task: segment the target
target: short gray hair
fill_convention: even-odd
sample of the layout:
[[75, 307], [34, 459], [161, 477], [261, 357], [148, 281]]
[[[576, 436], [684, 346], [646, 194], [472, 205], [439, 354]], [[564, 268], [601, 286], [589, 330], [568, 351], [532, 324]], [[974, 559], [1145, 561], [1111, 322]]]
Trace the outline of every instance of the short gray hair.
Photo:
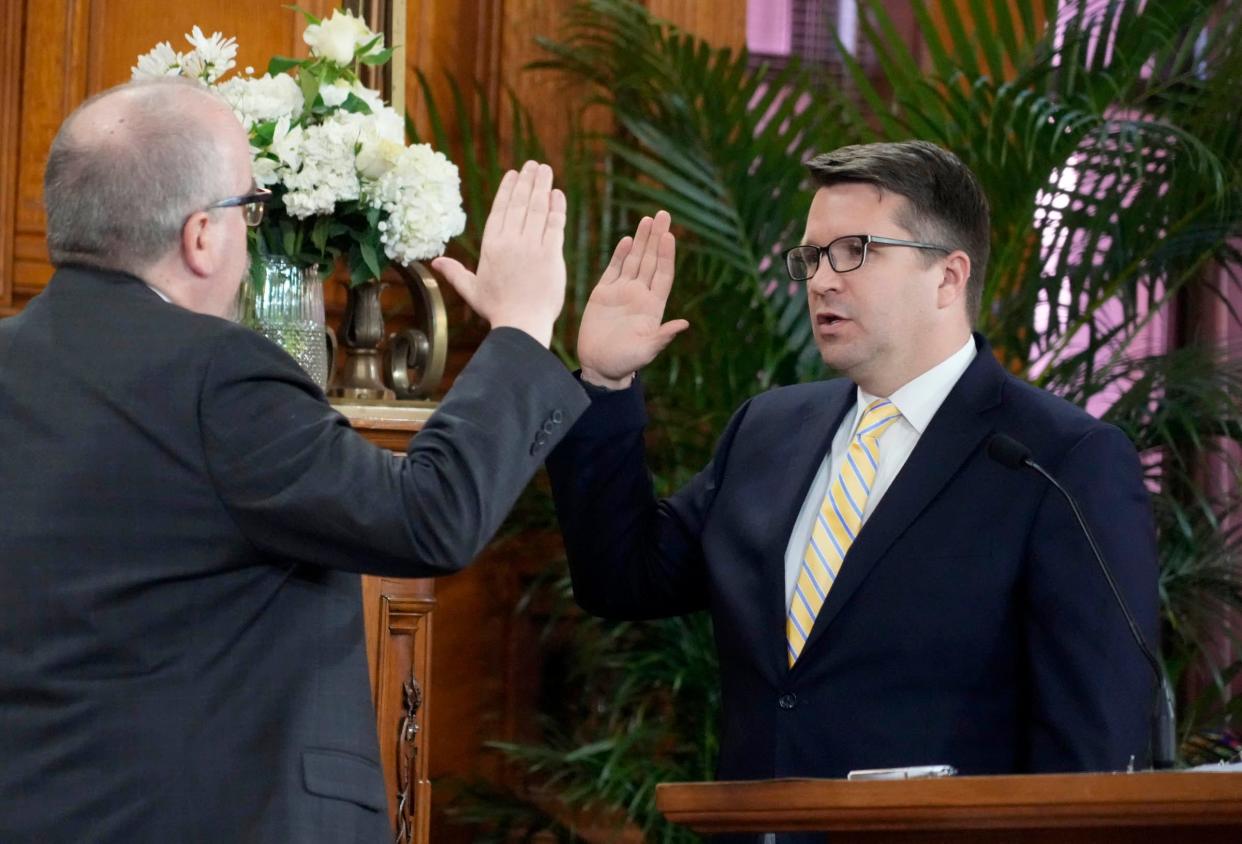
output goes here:
[[[187, 216], [228, 194], [235, 178], [226, 165], [218, 133], [201, 117], [202, 109], [192, 107], [198, 95], [216, 97], [194, 81], [175, 78], [133, 82], [112, 88], [87, 100], [65, 120], [52, 143], [44, 178], [48, 249], [52, 265], [76, 263], [140, 273], [175, 247]], [[125, 114], [118, 131], [99, 136], [76, 127], [82, 114], [112, 96], [125, 98], [118, 104]]]

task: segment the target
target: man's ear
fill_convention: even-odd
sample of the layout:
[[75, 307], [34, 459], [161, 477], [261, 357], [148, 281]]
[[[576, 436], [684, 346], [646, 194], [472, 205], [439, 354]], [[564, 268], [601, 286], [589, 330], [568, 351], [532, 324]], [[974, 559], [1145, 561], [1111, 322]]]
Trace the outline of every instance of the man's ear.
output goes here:
[[191, 215], [186, 221], [181, 230], [181, 251], [184, 262], [191, 271], [200, 276], [209, 276], [214, 272], [216, 265], [214, 245], [215, 230], [210, 224], [209, 214], [205, 211], [199, 211]]
[[949, 254], [946, 260], [942, 277], [937, 292], [937, 307], [944, 308], [965, 301], [967, 294], [967, 286], [970, 275], [971, 265], [969, 256], [963, 250], [957, 250]]

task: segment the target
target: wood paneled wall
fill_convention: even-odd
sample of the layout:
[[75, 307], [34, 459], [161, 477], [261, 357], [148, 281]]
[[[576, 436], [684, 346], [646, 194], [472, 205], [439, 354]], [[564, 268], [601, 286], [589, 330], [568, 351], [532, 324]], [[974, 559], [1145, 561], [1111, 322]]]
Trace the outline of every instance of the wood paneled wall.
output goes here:
[[12, 291], [15, 219], [17, 200], [18, 159], [21, 143], [20, 123], [22, 83], [22, 63], [25, 8], [23, 3], [11, 1], [0, 7], [0, 315], [12, 304]]
[[[285, 0], [211, 0], [186, 6], [154, 0], [6, 0], [0, 11], [0, 225], [0, 314], [15, 311], [44, 286], [51, 273], [46, 257], [42, 185], [43, 166], [54, 134], [66, 115], [87, 96], [127, 80], [136, 57], [163, 40], [183, 50], [183, 34], [197, 24], [206, 32], [219, 31], [238, 39], [238, 66], [263, 69], [270, 55], [305, 55], [301, 18], [285, 8]], [[494, 102], [503, 86], [511, 86], [530, 108], [554, 163], [567, 130], [575, 92], [545, 74], [522, 72], [527, 63], [541, 56], [534, 37], [559, 34], [561, 17], [574, 0], [407, 0], [407, 105], [419, 128], [427, 128], [427, 109], [411, 71], [418, 69], [430, 76], [438, 103], [449, 102], [445, 72], [453, 75], [469, 90], [476, 79]], [[703, 34], [724, 46], [744, 43], [746, 0], [648, 0], [652, 11], [689, 31]], [[329, 0], [304, 0], [300, 6], [321, 16], [337, 5]], [[473, 107], [474, 94], [468, 90], [467, 101]]]

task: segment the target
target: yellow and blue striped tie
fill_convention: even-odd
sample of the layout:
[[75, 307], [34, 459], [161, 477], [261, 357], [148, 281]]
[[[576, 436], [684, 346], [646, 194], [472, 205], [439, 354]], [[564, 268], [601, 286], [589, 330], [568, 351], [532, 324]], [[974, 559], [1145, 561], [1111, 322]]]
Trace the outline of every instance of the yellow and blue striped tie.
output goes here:
[[879, 438], [902, 415], [889, 399], [877, 399], [866, 408], [848, 449], [840, 472], [831, 484], [815, 520], [799, 574], [787, 618], [787, 654], [790, 667], [797, 660], [809, 637], [814, 621], [836, 578], [844, 558], [860, 529], [865, 508], [877, 471], [880, 453]]

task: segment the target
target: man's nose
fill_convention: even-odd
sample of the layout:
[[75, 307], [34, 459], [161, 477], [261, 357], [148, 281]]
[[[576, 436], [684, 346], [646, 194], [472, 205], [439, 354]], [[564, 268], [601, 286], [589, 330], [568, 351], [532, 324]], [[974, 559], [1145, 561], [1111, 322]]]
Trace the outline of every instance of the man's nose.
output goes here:
[[842, 275], [833, 269], [826, 256], [822, 256], [814, 275], [806, 282], [811, 292], [820, 295], [840, 289]]

